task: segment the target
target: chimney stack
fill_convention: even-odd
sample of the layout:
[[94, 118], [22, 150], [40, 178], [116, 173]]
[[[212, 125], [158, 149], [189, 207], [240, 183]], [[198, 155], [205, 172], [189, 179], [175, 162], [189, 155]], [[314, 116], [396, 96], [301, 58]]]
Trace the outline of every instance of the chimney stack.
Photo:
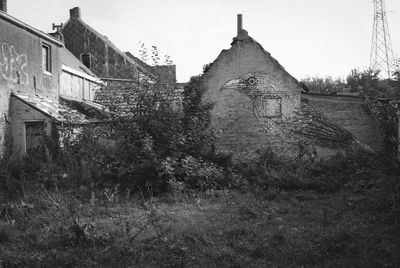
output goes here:
[[81, 11], [79, 7], [75, 7], [71, 9], [70, 10], [70, 19], [77, 18], [81, 18]]
[[239, 35], [243, 28], [242, 14], [238, 14], [237, 17], [237, 35]]
[[7, 0], [0, 0], [0, 10], [6, 13], [7, 13]]

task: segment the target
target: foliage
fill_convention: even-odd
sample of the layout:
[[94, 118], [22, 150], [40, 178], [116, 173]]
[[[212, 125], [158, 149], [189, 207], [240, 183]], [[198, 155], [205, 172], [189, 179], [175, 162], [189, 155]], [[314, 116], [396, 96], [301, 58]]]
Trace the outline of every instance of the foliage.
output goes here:
[[347, 78], [347, 85], [350, 87], [352, 92], [358, 92], [361, 96], [365, 96], [371, 98], [390, 98], [399, 97], [398, 93], [395, 89], [391, 84], [391, 81], [385, 80], [381, 80], [379, 77], [380, 70], [367, 69], [363, 71], [359, 71], [358, 69], [353, 69]]
[[157, 46], [153, 45], [151, 47], [151, 52], [152, 64], [155, 65], [159, 65], [160, 59], [160, 58]]
[[[351, 94], [355, 94], [372, 98], [395, 98], [399, 97], [399, 87], [397, 83], [398, 80], [381, 80], [379, 77], [380, 70], [367, 69], [362, 71], [358, 69], [353, 69], [347, 77], [345, 82], [340, 79], [335, 80], [330, 77], [325, 78], [313, 77], [309, 77], [301, 81], [310, 91], [315, 93], [332, 94], [340, 93]], [[394, 76], [398, 75], [398, 72], [395, 72]]]
[[400, 92], [400, 58], [396, 60], [395, 66], [395, 70], [393, 74], [394, 78], [392, 82], [392, 86], [394, 87], [397, 92]]
[[[154, 66], [159, 66], [161, 62], [161, 58], [159, 50], [157, 46], [153, 44], [150, 48], [151, 58], [151, 64]], [[139, 57], [144, 63], [149, 64], [149, 54], [147, 45], [143, 42], [139, 40]], [[168, 54], [164, 54], [163, 57], [163, 63], [166, 65], [173, 65], [173, 60], [172, 60], [170, 55]]]
[[139, 51], [139, 56], [141, 60], [145, 63], [148, 63], [148, 53], [146, 45], [141, 41], [138, 42], [140, 46]]
[[358, 92], [361, 94], [359, 95], [364, 95], [371, 96], [373, 92], [374, 89], [378, 87], [379, 79], [379, 75], [380, 71], [375, 70], [371, 69], [368, 69], [364, 71], [360, 71], [357, 69], [353, 69], [347, 78], [347, 83], [353, 92]]
[[385, 151], [388, 153], [390, 157], [395, 158], [397, 153], [398, 139], [398, 116], [397, 114], [400, 109], [400, 101], [397, 99], [389, 101], [382, 101], [374, 99], [369, 99], [366, 104], [367, 111], [375, 118], [379, 120], [381, 126], [385, 132], [385, 144], [386, 146]]
[[215, 139], [214, 134], [209, 132], [208, 129], [210, 122], [210, 116], [209, 112], [213, 105], [214, 104], [207, 104], [203, 103], [202, 98], [204, 91], [202, 83], [202, 76], [191, 77], [190, 82], [185, 86], [183, 94], [183, 112], [184, 116], [182, 120], [185, 134], [189, 142], [189, 147], [188, 149], [192, 155], [202, 155], [213, 154], [213, 146]]
[[170, 55], [166, 54], [164, 56], [164, 64], [167, 65], [172, 65], [174, 64], [172, 60]]
[[340, 79], [335, 79], [335, 80], [331, 77], [324, 78], [314, 77], [313, 78], [309, 77], [305, 79], [300, 80], [311, 92], [328, 94], [333, 93], [337, 93], [342, 92], [346, 89], [346, 84]]

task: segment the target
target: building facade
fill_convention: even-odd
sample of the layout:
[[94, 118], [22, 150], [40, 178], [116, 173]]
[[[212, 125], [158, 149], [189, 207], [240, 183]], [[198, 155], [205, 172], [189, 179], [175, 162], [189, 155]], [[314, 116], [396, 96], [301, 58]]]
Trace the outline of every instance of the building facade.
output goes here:
[[220, 90], [227, 81], [252, 73], [262, 71], [268, 73], [275, 86], [271, 93], [268, 105], [275, 107], [270, 115], [272, 120], [289, 120], [299, 113], [301, 108], [301, 88], [296, 80], [258, 43], [239, 25], [237, 35], [233, 40], [230, 49], [222, 51], [215, 61], [207, 67], [203, 76], [203, 87], [205, 91], [202, 103], [214, 105], [210, 112], [211, 118], [211, 128], [218, 136], [216, 149], [221, 152], [232, 153], [238, 158], [251, 158], [256, 151], [274, 147], [275, 151], [295, 153], [296, 147], [289, 143], [285, 143], [280, 134], [273, 130], [267, 132], [254, 115], [252, 101], [235, 90]]
[[[11, 153], [22, 155], [44, 149], [45, 137], [50, 137], [57, 124], [71, 121], [66, 114], [70, 115], [75, 119], [75, 123], [81, 123], [88, 121], [86, 117], [59, 100], [60, 96], [73, 97], [82, 101], [86, 99], [90, 101], [96, 86], [103, 84], [100, 80], [84, 72], [71, 62], [79, 61], [68, 56], [62, 41], [50, 35], [38, 30], [7, 14], [5, 7], [0, 12], [0, 151], [1, 156]], [[68, 85], [69, 77], [72, 82]], [[6, 0], [0, 0], [3, 4]]]
[[[220, 152], [232, 154], [235, 160], [250, 159], [257, 157], [261, 151], [271, 150], [275, 153], [287, 157], [294, 157], [303, 156], [305, 151], [311, 155], [318, 155], [322, 157], [328, 157], [340, 152], [351, 150], [358, 150], [371, 151], [380, 147], [383, 136], [380, 131], [375, 131], [377, 127], [361, 108], [360, 100], [351, 99], [338, 100], [342, 105], [337, 105], [334, 100], [319, 98], [304, 94], [304, 87], [292, 76], [257, 42], [242, 28], [242, 17], [238, 14], [238, 31], [229, 49], [222, 51], [215, 61], [206, 66], [202, 79], [202, 87], [205, 91], [202, 97], [202, 103], [210, 107], [210, 130], [217, 135], [216, 150]], [[354, 114], [350, 111], [344, 114], [344, 118], [337, 118], [341, 112], [339, 107], [353, 110]], [[374, 136], [369, 138], [368, 133]], [[359, 116], [359, 122], [355, 117]]]
[[128, 55], [115, 46], [109, 39], [84, 22], [81, 17], [81, 11], [78, 6], [70, 10], [70, 19], [63, 25], [62, 32], [65, 39], [65, 45], [68, 50], [72, 52], [74, 56], [78, 58], [95, 74], [101, 78], [112, 78], [155, 81], [157, 80], [157, 75], [150, 66], [136, 58], [131, 54]]

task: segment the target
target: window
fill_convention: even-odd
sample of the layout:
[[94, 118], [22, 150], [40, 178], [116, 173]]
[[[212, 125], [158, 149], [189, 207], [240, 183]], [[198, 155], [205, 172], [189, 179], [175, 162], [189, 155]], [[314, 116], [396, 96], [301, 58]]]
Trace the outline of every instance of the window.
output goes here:
[[84, 53], [86, 54], [81, 54], [80, 57], [81, 57], [81, 61], [87, 68], [91, 69], [91, 54], [89, 53]]
[[49, 73], [51, 73], [51, 47], [47, 45], [43, 44], [42, 47], [42, 63], [43, 71]]

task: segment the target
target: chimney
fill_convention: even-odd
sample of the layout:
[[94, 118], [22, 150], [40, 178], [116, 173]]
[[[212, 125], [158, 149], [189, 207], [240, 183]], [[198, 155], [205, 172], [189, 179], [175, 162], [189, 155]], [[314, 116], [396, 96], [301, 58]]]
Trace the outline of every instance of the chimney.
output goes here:
[[7, 0], [0, 0], [0, 10], [6, 13], [7, 13]]
[[238, 14], [237, 17], [237, 34], [238, 36], [241, 32], [243, 28], [242, 14]]
[[75, 7], [71, 9], [70, 10], [70, 19], [77, 18], [81, 18], [81, 11], [79, 7]]

